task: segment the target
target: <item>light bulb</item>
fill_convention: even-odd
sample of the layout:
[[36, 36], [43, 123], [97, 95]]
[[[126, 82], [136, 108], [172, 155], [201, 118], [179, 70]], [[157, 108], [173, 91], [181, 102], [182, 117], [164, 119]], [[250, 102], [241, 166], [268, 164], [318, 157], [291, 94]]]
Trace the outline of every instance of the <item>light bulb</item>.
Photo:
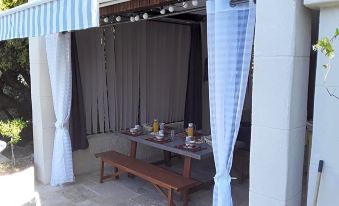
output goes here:
[[188, 6], [187, 2], [183, 2], [183, 8], [186, 8], [184, 9], [188, 8]]
[[143, 19], [148, 19], [148, 13], [144, 13], [143, 15]]
[[165, 9], [161, 9], [160, 12], [161, 14], [165, 14], [166, 12], [166, 10]]
[[139, 21], [140, 20], [140, 16], [138, 15], [137, 15], [134, 17], [135, 21]]
[[120, 22], [121, 20], [121, 16], [117, 16], [116, 19], [117, 22]]
[[130, 19], [131, 22], [134, 22], [135, 20], [133, 16], [131, 16]]
[[191, 2], [193, 6], [197, 6], [198, 4], [198, 0], [192, 0], [192, 2]]
[[169, 12], [172, 12], [170, 13], [174, 12], [174, 8], [175, 7], [171, 6], [168, 8]]
[[108, 23], [109, 19], [108, 17], [105, 17], [103, 21], [106, 23]]

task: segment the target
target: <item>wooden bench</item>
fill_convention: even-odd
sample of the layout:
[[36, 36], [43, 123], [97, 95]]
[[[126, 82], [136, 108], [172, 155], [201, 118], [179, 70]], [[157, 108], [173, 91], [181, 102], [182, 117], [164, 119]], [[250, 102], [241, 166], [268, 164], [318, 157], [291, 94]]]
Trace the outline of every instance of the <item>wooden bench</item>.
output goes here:
[[[110, 151], [102, 153], [96, 154], [96, 158], [100, 158], [101, 162], [100, 183], [105, 179], [114, 177], [113, 178], [117, 179], [121, 173], [128, 173], [141, 178], [153, 184], [158, 191], [166, 197], [168, 206], [174, 206], [173, 195], [173, 191], [178, 191], [183, 193], [183, 201], [185, 206], [189, 205], [188, 204], [188, 190], [193, 187], [200, 183], [194, 180], [180, 175], [140, 160], [135, 159], [131, 157], [124, 155], [114, 151]], [[115, 172], [113, 174], [106, 176], [104, 174], [104, 167], [105, 163], [115, 168]], [[166, 193], [162, 188], [166, 189], [168, 192]]]

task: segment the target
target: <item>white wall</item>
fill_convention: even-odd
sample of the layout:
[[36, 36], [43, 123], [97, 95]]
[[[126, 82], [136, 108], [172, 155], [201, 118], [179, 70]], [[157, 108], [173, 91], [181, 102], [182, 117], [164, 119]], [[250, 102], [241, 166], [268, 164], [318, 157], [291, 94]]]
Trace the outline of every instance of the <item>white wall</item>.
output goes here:
[[33, 130], [34, 152], [35, 175], [37, 179], [44, 184], [48, 184], [50, 180], [53, 145], [55, 128], [54, 124], [55, 120], [49, 75], [48, 70], [48, 66], [45, 48], [45, 42], [44, 38], [30, 38], [29, 43], [30, 72], [31, 78], [31, 87]]
[[[324, 70], [322, 67], [327, 61], [322, 54], [318, 54], [317, 76], [316, 83], [314, 112], [312, 149], [309, 182], [308, 189], [308, 205], [312, 205], [314, 193], [317, 170], [319, 160], [323, 160], [325, 161], [318, 202], [318, 206], [322, 206], [339, 205], [339, 197], [338, 193], [339, 189], [339, 137], [338, 131], [339, 121], [339, 100], [329, 96], [323, 83], [324, 74]], [[320, 17], [319, 38], [333, 35], [335, 29], [339, 27], [339, 7], [332, 7], [330, 8], [321, 8], [320, 13]], [[332, 62], [333, 69], [330, 73], [326, 83], [331, 91], [337, 90], [338, 95], [339, 97], [339, 58], [337, 55]], [[339, 48], [338, 43], [335, 44], [335, 49], [338, 54]], [[305, 3], [309, 3], [312, 1], [305, 1]], [[339, 3], [339, 1], [331, 1], [333, 2]], [[325, 1], [318, 1], [318, 3], [321, 3]], [[322, 6], [326, 5], [318, 4]]]
[[257, 16], [255, 42], [255, 48], [252, 111], [252, 128], [250, 170], [250, 195], [249, 200], [250, 206], [297, 206], [301, 204], [304, 148], [306, 121], [308, 81], [311, 26], [311, 20], [308, 9], [304, 7], [302, 1], [288, 0], [275, 1], [269, 0], [259, 0], [257, 4]]

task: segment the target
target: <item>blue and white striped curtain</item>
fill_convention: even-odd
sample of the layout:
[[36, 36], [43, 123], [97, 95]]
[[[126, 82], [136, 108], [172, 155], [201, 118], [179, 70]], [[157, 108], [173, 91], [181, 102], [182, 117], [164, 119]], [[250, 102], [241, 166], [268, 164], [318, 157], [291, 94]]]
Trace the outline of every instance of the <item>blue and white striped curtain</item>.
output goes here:
[[229, 1], [221, 0], [207, 1], [208, 52], [210, 109], [210, 115], [213, 145], [213, 150], [216, 168], [215, 182], [213, 198], [213, 206], [232, 206], [230, 170], [232, 166], [233, 152], [235, 143], [238, 133], [242, 112], [246, 90], [251, 58], [252, 47], [254, 34], [255, 16], [255, 4], [250, 0], [250, 3], [238, 5], [234, 7], [229, 6]]
[[34, 37], [67, 31], [72, 31], [85, 29], [99, 26], [99, 7], [98, 0], [32, 0], [27, 3], [17, 7], [1, 12], [0, 13], [0, 41], [18, 38]]

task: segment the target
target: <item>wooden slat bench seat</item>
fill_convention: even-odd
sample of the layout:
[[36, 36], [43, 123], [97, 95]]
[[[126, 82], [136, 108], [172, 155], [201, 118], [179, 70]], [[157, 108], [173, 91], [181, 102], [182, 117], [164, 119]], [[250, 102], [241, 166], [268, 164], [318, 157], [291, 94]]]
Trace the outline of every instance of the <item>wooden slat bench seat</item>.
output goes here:
[[[114, 151], [109, 151], [97, 154], [96, 155], [97, 158], [100, 158], [101, 162], [101, 166], [100, 181], [102, 183], [104, 179], [113, 177], [117, 178], [120, 174], [124, 173], [128, 173], [141, 178], [151, 183], [166, 197], [168, 202], [167, 206], [171, 206], [175, 205], [173, 201], [173, 190], [183, 192], [184, 195], [183, 200], [185, 206], [188, 204], [188, 190], [193, 187], [200, 183], [192, 179], [188, 178], [151, 164], [119, 153]], [[105, 163], [117, 169], [113, 174], [108, 176], [104, 176], [104, 165]], [[166, 189], [168, 192], [164, 192], [162, 188]]]

